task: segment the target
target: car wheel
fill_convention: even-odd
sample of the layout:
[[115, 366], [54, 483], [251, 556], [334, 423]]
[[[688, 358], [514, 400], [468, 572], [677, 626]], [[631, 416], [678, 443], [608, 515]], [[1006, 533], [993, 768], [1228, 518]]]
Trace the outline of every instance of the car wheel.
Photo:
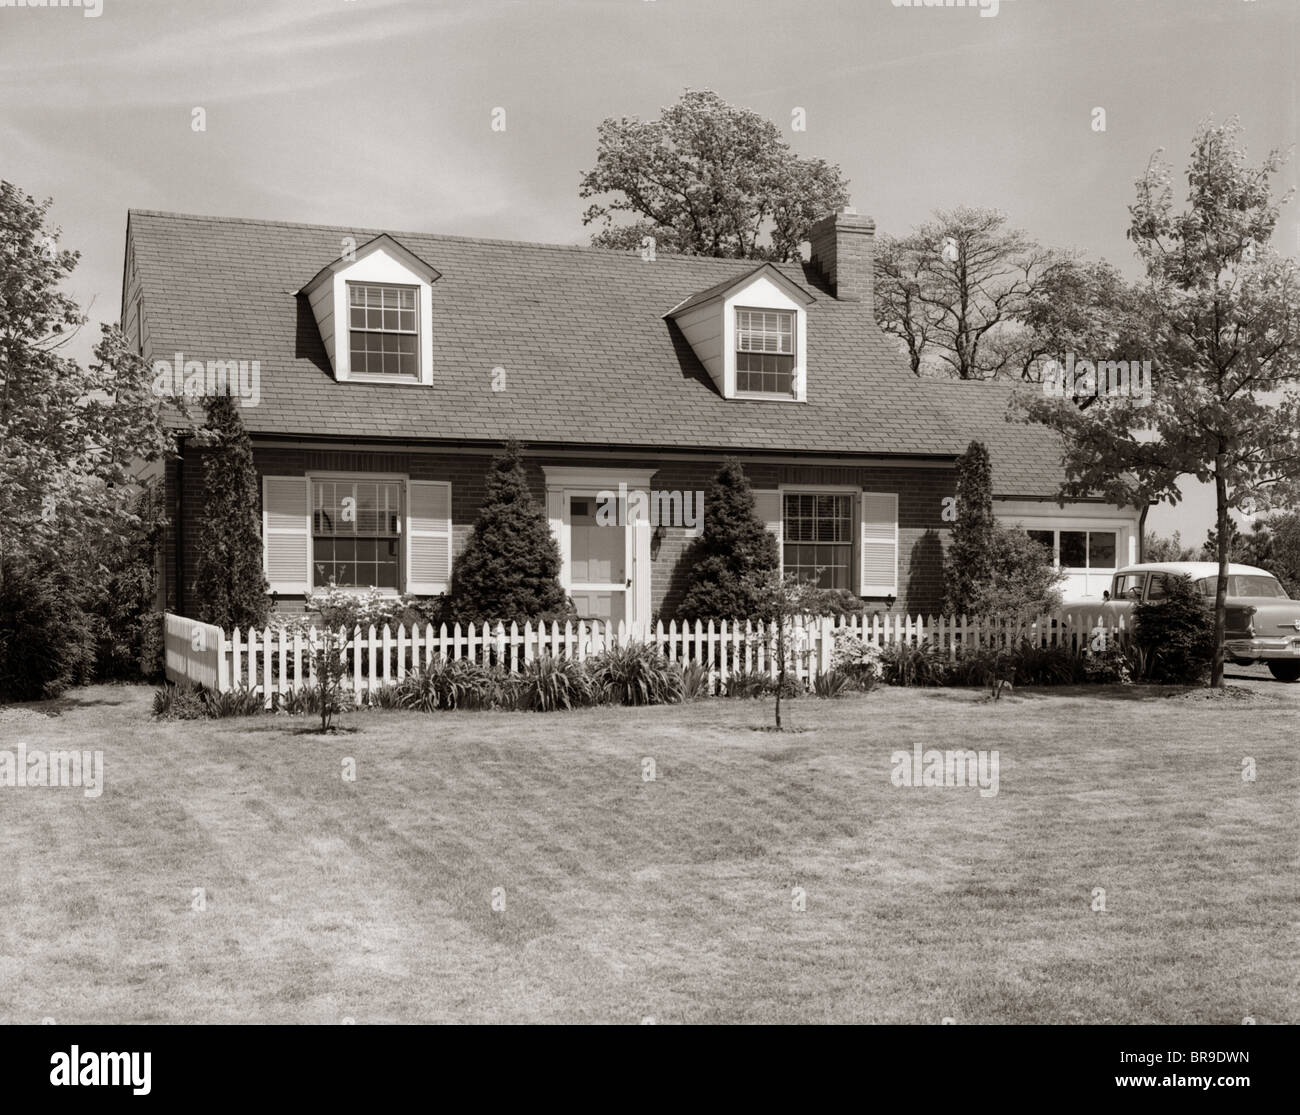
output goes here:
[[1275, 679], [1285, 682], [1294, 682], [1300, 679], [1300, 661], [1290, 660], [1275, 660], [1267, 663], [1269, 669]]

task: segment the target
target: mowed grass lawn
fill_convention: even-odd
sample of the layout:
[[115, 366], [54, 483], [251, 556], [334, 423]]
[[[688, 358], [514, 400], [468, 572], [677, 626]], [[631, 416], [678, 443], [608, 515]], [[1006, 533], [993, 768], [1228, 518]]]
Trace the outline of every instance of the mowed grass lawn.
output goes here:
[[[1038, 690], [988, 704], [977, 691], [880, 691], [839, 701], [797, 700], [786, 707], [797, 733], [769, 734], [771, 702], [713, 701], [678, 707], [559, 714], [347, 714], [341, 736], [308, 735], [309, 722], [282, 718], [152, 723], [148, 687], [95, 687], [55, 703], [0, 711], [0, 747], [102, 749], [107, 788], [97, 801], [67, 789], [0, 789], [0, 1020], [12, 1022], [513, 1022], [687, 1022], [1227, 1023], [1299, 1022], [1296, 946], [1300, 703], [1280, 697], [1214, 702], [1111, 689]], [[895, 788], [889, 756], [914, 743], [1000, 751], [1000, 790]], [[1255, 759], [1256, 781], [1242, 781], [1244, 756]], [[192, 909], [194, 887], [206, 891], [206, 911]], [[356, 782], [341, 778], [347, 757], [356, 759]], [[1105, 888], [1105, 912], [1093, 911], [1095, 887]], [[656, 780], [643, 780], [643, 758], [654, 759]]]

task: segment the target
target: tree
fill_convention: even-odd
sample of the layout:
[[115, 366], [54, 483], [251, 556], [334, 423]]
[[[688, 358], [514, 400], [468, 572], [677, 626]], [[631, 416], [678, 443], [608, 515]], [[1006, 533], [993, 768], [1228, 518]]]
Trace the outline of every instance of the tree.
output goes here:
[[1266, 570], [1276, 577], [1292, 599], [1300, 599], [1300, 511], [1288, 510], [1266, 518], [1256, 518], [1251, 534], [1242, 536], [1237, 560]]
[[[1045, 272], [1041, 281], [1030, 291], [1018, 316], [1021, 331], [1013, 335], [1020, 378], [1032, 382], [1042, 382], [1045, 365], [1050, 361], [1064, 368], [1068, 356], [1090, 361], [1140, 361], [1149, 354], [1141, 311], [1141, 293], [1134, 284], [1127, 283], [1113, 266], [1103, 261], [1090, 263], [1071, 258], [1063, 258]], [[1090, 405], [1091, 399], [1084, 397], [1079, 405]]]
[[1177, 562], [1197, 560], [1198, 554], [1194, 547], [1182, 545], [1180, 532], [1176, 531], [1167, 540], [1149, 532], [1144, 536], [1142, 550], [1144, 562]]
[[783, 576], [775, 569], [749, 571], [744, 578], [745, 589], [753, 601], [753, 616], [763, 622], [775, 636], [775, 649], [778, 673], [775, 703], [775, 729], [782, 731], [782, 697], [787, 685], [787, 667], [798, 648], [791, 646], [798, 617], [821, 617], [829, 615], [841, 601], [838, 591], [819, 588], [809, 581], [790, 575]]
[[20, 559], [46, 569], [58, 566], [75, 582], [95, 566], [101, 547], [137, 525], [135, 473], [141, 462], [153, 462], [170, 450], [161, 422], [148, 368], [114, 326], [104, 326], [91, 363], [84, 368], [58, 351], [87, 320], [75, 303], [58, 288], [76, 266], [79, 253], [59, 248], [60, 229], [47, 227], [48, 200], [38, 203], [7, 181], [0, 181], [0, 585], [10, 564]]
[[1281, 256], [1269, 247], [1280, 205], [1271, 196], [1270, 179], [1283, 165], [1282, 155], [1273, 150], [1258, 167], [1249, 166], [1236, 142], [1239, 125], [1235, 118], [1218, 127], [1203, 121], [1196, 133], [1187, 171], [1189, 209], [1174, 212], [1170, 169], [1155, 156], [1139, 180], [1128, 233], [1145, 268], [1143, 301], [1155, 368], [1152, 401], [1117, 397], [1084, 409], [1064, 400], [1039, 398], [1021, 403], [1026, 418], [1043, 422], [1063, 435], [1067, 476], [1060, 493], [1062, 499], [1097, 494], [1116, 504], [1143, 506], [1150, 500], [1179, 500], [1179, 478], [1188, 474], [1215, 484], [1217, 558], [1220, 566], [1215, 602], [1212, 686], [1222, 687], [1230, 509], [1251, 500], [1263, 510], [1277, 502], [1295, 503], [1300, 483], [1300, 280], [1295, 261]]
[[945, 611], [951, 616], [974, 615], [977, 591], [990, 581], [992, 575], [993, 539], [996, 525], [992, 508], [992, 480], [991, 465], [986, 445], [974, 439], [956, 462], [956, 518], [945, 562]]
[[[1243, 554], [1244, 539], [1234, 521], [1230, 519], [1227, 522], [1227, 551], [1230, 563], [1244, 561]], [[1200, 556], [1201, 560], [1217, 560], [1219, 551], [1218, 538], [1218, 531], [1212, 526], [1207, 532], [1207, 537], [1202, 546]]]
[[874, 307], [878, 326], [903, 342], [914, 374], [948, 375], [961, 379], [987, 379], [1020, 374], [1029, 363], [1023, 321], [1041, 301], [1043, 290], [1053, 281], [1059, 294], [1064, 280], [1056, 281], [1057, 274], [1074, 265], [1065, 254], [1042, 247], [1019, 230], [1005, 228], [1007, 216], [994, 210], [961, 207], [935, 213], [935, 219], [918, 227], [907, 237], [878, 237]]
[[[710, 90], [687, 90], [676, 104], [663, 109], [658, 120], [643, 121], [636, 117], [608, 118], [599, 125], [596, 166], [583, 174], [579, 194], [583, 200], [613, 194], [613, 200], [592, 203], [584, 213], [584, 224], [599, 222], [605, 227], [591, 239], [595, 246], [624, 249], [641, 247], [644, 236], [653, 236], [657, 250], [686, 254], [749, 259], [797, 260], [812, 222], [848, 203], [848, 186], [838, 167], [819, 159], [800, 159], [785, 143], [777, 126], [754, 112], [728, 104]], [[614, 217], [623, 212], [637, 215], [632, 225], [616, 225]]]
[[755, 500], [740, 462], [728, 457], [710, 483], [705, 499], [706, 511], [702, 533], [684, 559], [688, 564], [686, 587], [676, 614], [689, 621], [734, 620], [756, 617], [759, 602], [751, 575], [778, 570], [779, 562], [775, 539], [755, 513]]
[[233, 398], [225, 394], [205, 398], [206, 424], [195, 439], [195, 444], [208, 450], [202, 456], [203, 511], [197, 534], [195, 572], [193, 584], [198, 619], [230, 631], [237, 627], [259, 629], [266, 624], [270, 607], [267, 582], [262, 567], [262, 544], [258, 485], [251, 444]]
[[567, 618], [569, 603], [559, 582], [560, 554], [545, 514], [528, 487], [519, 445], [510, 441], [492, 463], [486, 479], [485, 497], [466, 547], [456, 561], [453, 572], [452, 601], [455, 617], [461, 622], [521, 622]]

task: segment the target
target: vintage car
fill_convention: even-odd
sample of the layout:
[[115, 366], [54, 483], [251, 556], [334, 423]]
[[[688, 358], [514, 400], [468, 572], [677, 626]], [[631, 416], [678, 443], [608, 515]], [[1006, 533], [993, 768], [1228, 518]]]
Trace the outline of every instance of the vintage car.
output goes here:
[[[1225, 621], [1225, 657], [1237, 664], [1251, 664], [1262, 661], [1277, 680], [1292, 682], [1300, 680], [1300, 601], [1289, 599], [1280, 582], [1265, 570], [1236, 563], [1229, 565]], [[1128, 616], [1136, 602], [1161, 600], [1170, 576], [1187, 575], [1212, 607], [1217, 587], [1218, 566], [1216, 562], [1137, 563], [1116, 570], [1102, 610], [1109, 617]]]

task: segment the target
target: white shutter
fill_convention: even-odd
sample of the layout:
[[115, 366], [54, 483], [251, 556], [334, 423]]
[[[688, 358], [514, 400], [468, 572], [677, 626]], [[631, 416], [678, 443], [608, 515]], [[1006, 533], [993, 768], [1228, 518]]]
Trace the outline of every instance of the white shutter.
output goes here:
[[263, 476], [263, 523], [264, 569], [271, 592], [294, 595], [305, 594], [310, 588], [311, 527], [308, 478], [304, 477]]
[[778, 570], [783, 573], [783, 502], [782, 493], [778, 490], [755, 490], [754, 495], [757, 515], [765, 523], [767, 530], [775, 537], [778, 556]]
[[451, 484], [446, 482], [410, 481], [407, 488], [407, 592], [420, 595], [434, 595], [444, 593], [449, 589], [452, 546], [451, 505]]
[[859, 595], [867, 597], [897, 596], [898, 532], [898, 497], [896, 493], [874, 493], [862, 491], [859, 502], [861, 528], [861, 582]]

